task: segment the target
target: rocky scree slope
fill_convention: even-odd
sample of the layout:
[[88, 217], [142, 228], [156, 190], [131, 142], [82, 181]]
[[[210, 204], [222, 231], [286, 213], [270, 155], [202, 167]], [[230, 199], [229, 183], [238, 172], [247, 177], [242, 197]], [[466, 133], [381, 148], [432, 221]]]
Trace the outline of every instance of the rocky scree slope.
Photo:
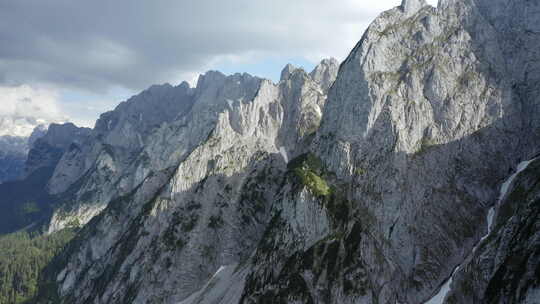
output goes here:
[[[143, 146], [154, 163], [148, 174], [136, 175], [131, 164], [129, 190], [94, 218], [48, 271], [40, 299], [54, 299], [67, 303], [273, 303], [424, 303], [434, 298], [458, 265], [469, 265], [455, 275], [451, 291], [442, 301], [448, 303], [507, 303], [534, 303], [539, 287], [529, 269], [536, 269], [537, 217], [530, 199], [513, 200], [497, 206], [497, 226], [486, 239], [488, 210], [497, 203], [500, 186], [520, 161], [532, 158], [539, 149], [538, 64], [540, 9], [532, 1], [442, 0], [436, 9], [419, 0], [404, 0], [401, 6], [382, 14], [374, 21], [339, 70], [335, 83], [313, 80], [319, 72], [308, 74], [287, 66], [278, 85], [262, 80], [210, 73], [201, 79], [193, 94], [195, 101], [187, 114], [169, 124], [194, 130], [206, 125], [207, 134], [172, 132], [160, 126]], [[235, 82], [255, 83], [254, 89], [239, 95]], [[186, 135], [199, 135], [202, 140], [185, 145]], [[496, 283], [501, 277], [516, 288], [502, 288]], [[189, 152], [172, 155], [163, 146]], [[499, 234], [517, 235], [518, 244]], [[525, 191], [535, 194], [532, 178]], [[221, 78], [226, 85], [211, 89]], [[170, 145], [159, 144], [164, 137]], [[479, 286], [473, 292], [466, 286]]]

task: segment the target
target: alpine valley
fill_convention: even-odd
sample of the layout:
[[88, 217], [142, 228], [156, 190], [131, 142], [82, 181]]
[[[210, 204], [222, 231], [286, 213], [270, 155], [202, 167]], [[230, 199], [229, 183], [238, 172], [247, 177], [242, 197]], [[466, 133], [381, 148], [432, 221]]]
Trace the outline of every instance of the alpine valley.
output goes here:
[[[40, 251], [20, 264], [39, 260], [32, 279], [0, 282], [28, 295], [24, 299], [8, 293], [6, 303], [176, 303], [180, 304], [325, 303], [407, 304], [507, 303], [540, 304], [540, 157], [540, 2], [535, 0], [440, 0], [437, 9], [420, 0], [403, 0], [402, 4], [376, 18], [341, 65], [335, 59], [325, 59], [310, 72], [287, 64], [278, 83], [245, 74], [226, 75], [212, 70], [199, 77], [195, 88], [184, 82], [179, 85], [155, 85], [119, 105], [115, 110], [102, 114], [92, 130], [68, 124], [54, 124], [31, 145], [19, 180], [0, 183], [0, 203], [2, 211], [0, 246], [14, 248], [16, 235]], [[0, 255], [0, 271], [19, 260]]]

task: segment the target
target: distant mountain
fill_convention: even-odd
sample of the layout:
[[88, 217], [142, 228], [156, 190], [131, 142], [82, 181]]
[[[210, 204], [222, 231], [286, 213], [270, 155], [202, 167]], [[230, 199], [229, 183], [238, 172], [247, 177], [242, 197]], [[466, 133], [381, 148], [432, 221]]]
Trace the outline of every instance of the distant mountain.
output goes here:
[[62, 155], [73, 145], [81, 144], [89, 134], [90, 129], [77, 127], [71, 123], [64, 124], [51, 124], [48, 129], [38, 128], [27, 138], [5, 136], [0, 138], [0, 144], [3, 137], [10, 144], [4, 147], [5, 151], [13, 151], [21, 156], [15, 162], [10, 162], [10, 158], [4, 158], [6, 166], [1, 168], [10, 168], [9, 166], [17, 166], [16, 175], [0, 184], [0, 230], [0, 234], [12, 232], [30, 225], [40, 229], [40, 225], [47, 223], [53, 211], [53, 204], [59, 199], [49, 194], [47, 185]]
[[47, 129], [47, 125], [37, 125], [29, 136], [18, 136], [6, 135], [0, 136], [0, 184], [7, 181], [18, 180], [24, 176], [26, 162], [30, 148], [36, 140], [45, 135]]
[[40, 128], [46, 126], [56, 121], [49, 121], [44, 119], [40, 119], [32, 117], [12, 116], [0, 116], [0, 136], [23, 137], [30, 137], [36, 128]]
[[6, 181], [19, 179], [24, 174], [24, 166], [28, 151], [28, 137], [0, 136], [0, 184]]
[[4, 116], [0, 118], [0, 183], [19, 179], [24, 177], [25, 165], [30, 148], [37, 139], [45, 135], [48, 125], [45, 120], [38, 120], [31, 118], [17, 118]]

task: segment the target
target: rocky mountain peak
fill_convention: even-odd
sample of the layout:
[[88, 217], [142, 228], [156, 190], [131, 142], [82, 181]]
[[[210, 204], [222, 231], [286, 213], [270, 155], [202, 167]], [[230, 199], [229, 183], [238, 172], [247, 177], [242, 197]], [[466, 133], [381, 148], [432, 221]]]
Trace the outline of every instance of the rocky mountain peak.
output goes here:
[[49, 126], [45, 134], [38, 139], [45, 142], [52, 147], [64, 149], [68, 147], [72, 142], [76, 141], [81, 138], [89, 136], [91, 132], [91, 128], [77, 127], [75, 124], [68, 122], [69, 123], [59, 124], [54, 123]]
[[41, 138], [47, 134], [47, 131], [49, 126], [47, 125], [38, 125], [32, 132], [28, 139], [28, 146], [31, 147], [32, 147], [34, 143], [37, 139]]
[[327, 58], [329, 59], [324, 59], [309, 73], [312, 79], [320, 84], [324, 91], [327, 91], [333, 83], [337, 76], [339, 68], [339, 62], [334, 58]]
[[287, 64], [282, 70], [280, 80], [280, 82], [286, 81], [290, 79], [295, 75], [300, 73], [302, 75], [310, 78], [315, 82], [326, 92], [334, 81], [337, 75], [339, 68], [339, 63], [336, 59], [332, 58], [324, 59], [318, 64], [314, 68], [309, 74], [302, 68], [297, 67], [291, 64]]
[[217, 85], [223, 82], [227, 76], [224, 74], [218, 71], [210, 70], [212, 71], [208, 71], [205, 73], [200, 75], [197, 82], [196, 86], [197, 90], [202, 90], [212, 85]]
[[292, 74], [297, 70], [299, 69], [299, 68], [291, 64], [287, 64], [282, 70], [280, 78], [280, 81], [283, 81], [289, 79]]
[[187, 90], [191, 88], [190, 84], [186, 81], [183, 81], [177, 86], [182, 89]]
[[426, 1], [424, 0], [403, 0], [400, 7], [403, 12], [407, 15], [413, 15], [417, 12], [424, 7], [428, 5]]
[[[56, 123], [51, 124], [43, 135], [32, 142], [25, 165], [25, 175], [26, 177], [40, 168], [45, 167], [49, 167], [54, 168], [60, 160], [64, 152], [70, 149], [80, 149], [84, 142], [90, 137], [92, 130], [88, 128], [82, 128], [78, 127], [72, 123], [56, 124]], [[45, 130], [35, 130], [34, 132], [36, 136]]]

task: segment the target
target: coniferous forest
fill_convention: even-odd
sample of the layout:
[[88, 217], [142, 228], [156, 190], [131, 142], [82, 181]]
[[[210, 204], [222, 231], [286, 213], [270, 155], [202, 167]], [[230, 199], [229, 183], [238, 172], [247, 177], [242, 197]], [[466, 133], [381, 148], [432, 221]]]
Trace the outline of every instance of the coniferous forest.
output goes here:
[[7, 304], [24, 303], [28, 303], [36, 293], [38, 278], [41, 271], [68, 241], [72, 239], [75, 234], [74, 229], [66, 229], [50, 235], [41, 235], [24, 231], [10, 234], [0, 237], [0, 303]]

